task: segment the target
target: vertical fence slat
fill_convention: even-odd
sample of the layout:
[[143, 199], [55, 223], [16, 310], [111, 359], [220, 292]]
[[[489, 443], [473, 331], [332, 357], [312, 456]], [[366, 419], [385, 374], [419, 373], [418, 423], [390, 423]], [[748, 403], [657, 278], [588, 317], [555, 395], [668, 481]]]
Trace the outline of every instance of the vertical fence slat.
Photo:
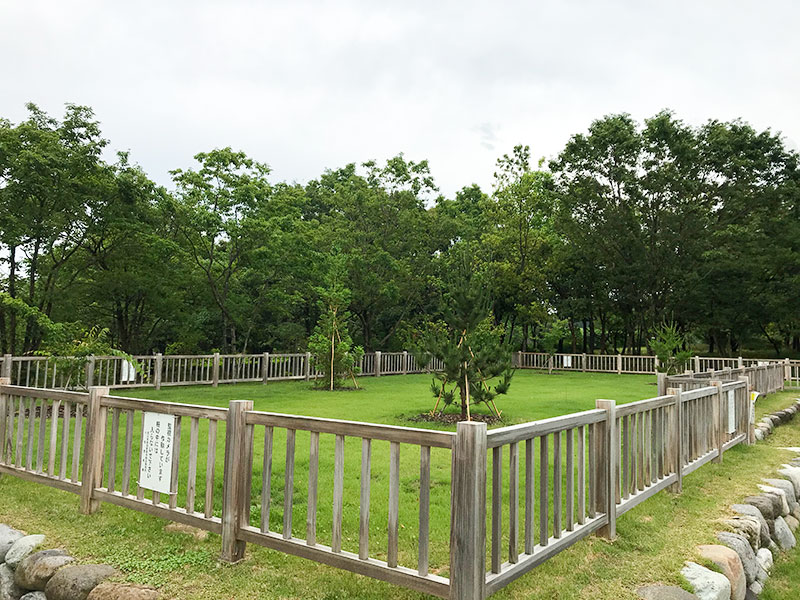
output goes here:
[[[359, 559], [366, 560], [369, 556], [369, 530], [370, 496], [371, 460], [371, 440], [363, 437], [362, 443], [360, 490], [359, 529]], [[420, 484], [422, 487], [422, 478]]]
[[566, 455], [566, 531], [573, 531], [574, 519], [574, 442], [575, 429], [569, 429], [565, 431], [566, 439], [566, 447], [565, 451]]
[[519, 504], [519, 450], [518, 443], [515, 442], [510, 444], [509, 449], [509, 562], [517, 564], [519, 555], [518, 550], [519, 524], [518, 520]]
[[336, 553], [341, 552], [342, 544], [342, 528], [343, 506], [344, 480], [344, 436], [337, 434], [335, 438], [334, 467], [333, 502], [332, 539], [331, 547], [332, 551]]
[[187, 487], [186, 494], [186, 511], [193, 514], [195, 513], [195, 505], [197, 470], [199, 423], [199, 418], [192, 416], [190, 424], [190, 441], [188, 461]]
[[317, 513], [318, 491], [319, 453], [319, 433], [311, 431], [310, 436], [309, 466], [306, 535], [307, 545], [312, 546], [316, 545], [317, 533]]
[[539, 511], [539, 542], [541, 546], [547, 546], [549, 537], [548, 526], [549, 517], [548, 482], [549, 459], [548, 444], [548, 436], [543, 434], [540, 438], [540, 453], [539, 457], [540, 469]]
[[128, 497], [130, 490], [130, 482], [132, 455], [133, 424], [134, 420], [134, 410], [127, 410], [126, 415], [124, 453], [124, 460], [122, 484], [122, 494]]
[[399, 482], [400, 460], [400, 445], [396, 442], [390, 442], [390, 467], [389, 490], [388, 534], [388, 542], [387, 563], [389, 567], [396, 567], [398, 559], [399, 512]]
[[500, 573], [502, 561], [500, 548], [502, 539], [502, 445], [492, 449], [492, 531], [491, 554], [491, 569], [493, 573]]
[[205, 483], [205, 499], [204, 516], [209, 519], [213, 514], [214, 487], [215, 483], [216, 459], [217, 431], [218, 423], [216, 419], [211, 419], [209, 423], [207, 445], [206, 474]]
[[586, 455], [585, 442], [585, 426], [582, 425], [577, 428], [578, 432], [578, 522], [580, 525], [584, 524], [586, 512], [586, 470], [585, 459]]
[[[49, 445], [49, 451], [47, 472], [48, 476], [53, 476], [55, 468], [56, 454], [58, 446], [58, 421], [61, 404], [61, 400], [55, 400], [52, 404], [51, 409]], [[3, 420], [5, 417], [3, 414]]]
[[420, 498], [419, 521], [419, 539], [418, 572], [419, 576], [427, 576], [429, 568], [429, 529], [430, 507], [430, 458], [431, 448], [428, 446], [421, 446], [420, 451]]
[[534, 451], [532, 438], [525, 440], [525, 451], [526, 455], [525, 464], [525, 511], [524, 552], [527, 554], [532, 554], [534, 545], [534, 532], [533, 528], [534, 510]]
[[179, 475], [180, 453], [181, 427], [181, 416], [175, 416], [175, 427], [173, 435], [172, 473], [170, 487], [169, 508], [174, 510], [177, 506], [178, 496], [178, 481]]
[[288, 428], [286, 436], [285, 478], [284, 493], [283, 528], [282, 534], [284, 539], [290, 539], [292, 536], [292, 519], [295, 457], [295, 444], [296, 430]]

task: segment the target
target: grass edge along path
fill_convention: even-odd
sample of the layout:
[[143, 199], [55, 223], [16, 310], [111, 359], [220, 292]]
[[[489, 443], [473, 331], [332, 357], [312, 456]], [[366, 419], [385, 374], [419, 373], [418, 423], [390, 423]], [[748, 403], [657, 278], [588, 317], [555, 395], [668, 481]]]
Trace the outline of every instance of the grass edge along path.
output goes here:
[[[379, 582], [251, 545], [244, 562], [234, 566], [217, 563], [220, 539], [212, 534], [204, 542], [185, 535], [164, 533], [164, 520], [105, 504], [96, 516], [78, 515], [76, 496], [3, 475], [0, 481], [0, 521], [32, 533], [46, 533], [48, 547], [62, 547], [86, 562], [108, 562], [120, 568], [128, 580], [161, 586], [164, 598], [188, 599], [235, 598], [380, 598], [384, 599], [421, 598], [425, 596]], [[684, 493], [679, 497], [662, 492], [620, 518], [618, 525], [619, 538], [612, 542], [593, 537], [578, 543], [497, 594], [496, 598], [635, 598], [636, 586], [653, 582], [680, 584], [679, 571], [686, 559], [695, 559], [694, 546], [714, 540], [719, 525], [714, 521], [728, 515], [729, 506], [754, 491], [764, 469], [776, 468], [790, 457], [779, 447], [799, 444], [800, 419], [778, 428], [768, 440], [751, 447], [738, 446], [725, 454], [723, 464], [709, 464], [684, 479]], [[782, 393], [764, 398], [763, 412], [788, 406], [796, 393]], [[782, 558], [770, 583], [778, 588]], [[794, 596], [769, 596], [776, 599]]]

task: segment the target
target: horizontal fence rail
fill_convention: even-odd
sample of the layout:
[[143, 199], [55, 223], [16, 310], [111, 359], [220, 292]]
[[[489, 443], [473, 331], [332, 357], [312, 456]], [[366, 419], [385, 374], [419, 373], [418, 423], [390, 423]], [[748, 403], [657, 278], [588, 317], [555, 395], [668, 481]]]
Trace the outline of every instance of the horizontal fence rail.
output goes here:
[[[456, 433], [256, 411], [249, 400], [232, 401], [227, 408], [171, 403], [110, 395], [110, 386], [92, 386], [87, 393], [11, 385], [8, 378], [0, 378], [0, 472], [78, 494], [82, 512], [93, 513], [102, 501], [222, 534], [222, 559], [233, 563], [243, 557], [248, 542], [440, 597], [462, 600], [489, 596], [589, 534], [615, 538], [617, 518], [662, 490], [681, 491], [683, 478], [740, 443], [752, 443], [754, 418], [750, 392], [779, 390], [795, 365], [779, 362], [658, 378], [665, 391], [655, 398], [618, 405], [613, 400], [598, 400], [593, 410], [488, 430], [484, 423], [459, 423]], [[162, 384], [177, 384], [186, 376], [212, 383], [215, 363], [223, 378], [264, 378], [264, 372], [297, 379], [309, 365], [303, 355], [207, 356], [161, 357]], [[141, 477], [150, 468], [146, 452], [154, 416], [167, 429], [159, 430], [169, 472], [161, 492], [143, 488]], [[374, 362], [392, 369], [410, 365], [403, 353], [373, 354]], [[95, 357], [93, 376], [113, 378], [114, 357]], [[622, 369], [646, 368], [633, 362]]]
[[[217, 385], [221, 383], [261, 382], [316, 379], [322, 376], [322, 372], [309, 353], [216, 354], [205, 355], [137, 355], [132, 362], [125, 356], [93, 356], [76, 361], [62, 357], [14, 356], [4, 355], [0, 360], [0, 376], [8, 377], [14, 385], [54, 389], [86, 389], [92, 386], [104, 386], [116, 389], [139, 387], [153, 387], [191, 385]], [[515, 352], [513, 356], [513, 367], [523, 369], [630, 374], [654, 374], [658, 372], [658, 358], [646, 355], [550, 354], [531, 352]], [[800, 387], [800, 361], [764, 359], [720, 358], [693, 357], [684, 375], [707, 378], [709, 373], [716, 377], [746, 374], [744, 369], [763, 368], [783, 369], [782, 379], [792, 387]], [[409, 352], [365, 352], [357, 370], [357, 376], [401, 375], [427, 373], [444, 369], [441, 361], [432, 357], [424, 366]], [[778, 381], [776, 371], [769, 371]]]

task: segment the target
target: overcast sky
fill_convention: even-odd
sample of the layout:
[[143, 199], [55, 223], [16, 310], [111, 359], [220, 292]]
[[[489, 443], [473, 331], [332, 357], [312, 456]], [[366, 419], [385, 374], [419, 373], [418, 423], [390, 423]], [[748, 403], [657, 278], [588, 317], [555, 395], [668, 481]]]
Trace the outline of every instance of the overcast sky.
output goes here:
[[411, 160], [428, 159], [439, 187], [448, 195], [474, 181], [489, 190], [496, 158], [519, 143], [530, 144], [534, 156], [555, 156], [570, 136], [605, 114], [625, 111], [640, 119], [668, 107], [689, 123], [741, 117], [755, 126], [782, 132], [793, 147], [800, 138], [800, 55], [799, 43], [800, 3], [789, 1], [615, 1], [485, 2], [340, 0], [335, 2], [271, 1], [74, 1], [0, 0], [0, 115], [16, 122], [25, 116], [24, 104], [31, 100], [58, 117], [67, 101], [93, 107], [113, 150], [126, 150], [158, 183], [169, 184], [168, 170], [191, 165], [194, 153], [230, 145], [273, 167], [272, 179], [304, 182], [327, 169], [374, 158], [383, 160], [402, 151]]

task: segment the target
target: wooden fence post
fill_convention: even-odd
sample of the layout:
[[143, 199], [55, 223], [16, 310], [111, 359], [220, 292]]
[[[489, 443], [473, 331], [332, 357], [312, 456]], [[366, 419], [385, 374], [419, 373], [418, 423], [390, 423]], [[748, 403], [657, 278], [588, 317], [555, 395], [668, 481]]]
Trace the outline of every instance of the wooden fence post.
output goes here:
[[408, 372], [408, 353], [407, 351], [403, 351], [403, 355], [402, 374], [407, 376]]
[[515, 367], [518, 368], [522, 368], [522, 353], [521, 351], [517, 351], [514, 356], [515, 356], [516, 362]]
[[711, 385], [717, 387], [716, 399], [713, 405], [714, 437], [715, 435], [714, 443], [718, 450], [718, 456], [714, 458], [714, 462], [721, 463], [723, 458], [724, 436], [725, 429], [723, 421], [724, 415], [723, 395], [722, 388], [723, 383], [720, 381], [711, 381]]
[[785, 389], [785, 381], [791, 381], [791, 364], [789, 358], [784, 358], [784, 369], [783, 380], [781, 384], [781, 390]]
[[212, 387], [218, 387], [219, 382], [220, 360], [220, 354], [216, 351], [213, 356], [212, 375]]
[[10, 380], [12, 375], [12, 354], [4, 354], [3, 358], [2, 371], [0, 372], [0, 376], [7, 378]]
[[675, 402], [671, 420], [669, 424], [669, 446], [671, 457], [676, 475], [676, 482], [668, 488], [670, 492], [678, 494], [682, 492], [683, 466], [683, 408], [682, 393], [680, 388], [668, 388], [665, 393], [674, 397]]
[[666, 373], [656, 372], [657, 378], [657, 395], [662, 396], [667, 394], [666, 381]]
[[265, 384], [269, 381], [269, 372], [270, 352], [264, 352], [262, 358], [262, 383]]
[[[93, 490], [101, 484], [106, 424], [106, 410], [101, 407], [101, 398], [108, 395], [110, 391], [109, 387], [94, 386], [89, 389], [87, 420], [84, 447], [80, 503], [80, 511], [84, 514], [93, 514], [99, 509], [100, 501], [93, 498]], [[79, 404], [77, 410], [82, 409]]]
[[617, 477], [619, 460], [619, 445], [617, 436], [616, 417], [616, 403], [612, 400], [598, 399], [595, 407], [606, 411], [606, 420], [595, 425], [594, 447], [589, 450], [595, 453], [595, 488], [592, 493], [592, 497], [595, 513], [605, 513], [608, 519], [606, 525], [598, 530], [598, 535], [613, 540], [616, 536], [616, 491], [618, 487]]
[[582, 354], [581, 363], [581, 369], [584, 373], [586, 370], [586, 360], [587, 354], [585, 353]]
[[743, 357], [739, 356], [737, 360], [738, 362], [738, 368], [744, 368]]
[[[6, 451], [9, 447], [7, 438], [8, 402], [8, 396], [0, 391], [0, 462], [12, 462], [6, 460]], [[9, 377], [0, 377], [0, 386], [10, 385], [11, 381]]]
[[87, 360], [85, 367], [86, 385], [87, 389], [90, 388], [94, 385], [94, 377], [96, 360], [94, 355], [90, 355]]
[[381, 351], [374, 351], [374, 375], [379, 378], [381, 374]]
[[737, 380], [745, 382], [747, 419], [747, 435], [746, 444], [751, 445], [755, 444], [755, 417], [754, 402], [751, 396], [751, 389], [749, 377], [745, 376], [740, 376]]
[[459, 421], [452, 451], [451, 529], [450, 546], [450, 600], [483, 600], [485, 596], [486, 519], [486, 475], [487, 453], [487, 429], [485, 423]]
[[700, 360], [699, 356], [695, 356], [693, 357], [694, 365], [694, 372], [699, 374], [700, 370]]
[[304, 376], [306, 381], [310, 381], [311, 371], [311, 353], [306, 351], [305, 356], [305, 372]]
[[241, 526], [247, 523], [249, 516], [250, 490], [252, 475], [253, 426], [247, 426], [245, 420], [246, 412], [253, 409], [253, 401], [236, 400], [229, 402], [225, 436], [225, 456], [223, 476], [222, 519], [222, 545], [221, 560], [230, 563], [239, 562], [244, 556], [246, 543], [238, 538]]
[[659, 371], [660, 362], [658, 356], [654, 356], [654, 372], [657, 374]]
[[621, 354], [617, 354], [616, 366], [617, 368], [617, 374], [621, 374], [622, 372], [622, 356]]
[[153, 374], [154, 378], [154, 385], [156, 390], [160, 390], [162, 381], [163, 360], [163, 356], [160, 352], [155, 354], [154, 363], [154, 370]]

